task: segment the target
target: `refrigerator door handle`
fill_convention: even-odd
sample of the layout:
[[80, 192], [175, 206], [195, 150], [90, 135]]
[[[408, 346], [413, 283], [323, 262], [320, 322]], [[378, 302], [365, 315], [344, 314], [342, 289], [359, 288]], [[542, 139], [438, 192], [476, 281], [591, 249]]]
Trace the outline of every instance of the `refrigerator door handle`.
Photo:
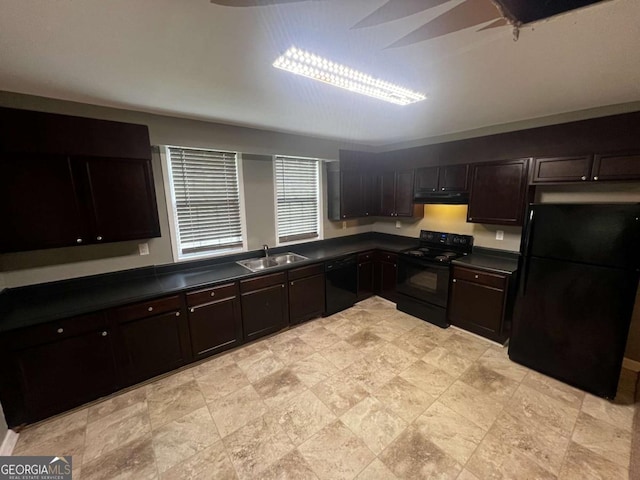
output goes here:
[[524, 237], [522, 252], [522, 270], [520, 273], [521, 277], [520, 286], [520, 295], [524, 295], [526, 290], [527, 276], [528, 266], [530, 259], [530, 242], [533, 229], [534, 221], [534, 210], [530, 206], [529, 218], [527, 223], [526, 230]]

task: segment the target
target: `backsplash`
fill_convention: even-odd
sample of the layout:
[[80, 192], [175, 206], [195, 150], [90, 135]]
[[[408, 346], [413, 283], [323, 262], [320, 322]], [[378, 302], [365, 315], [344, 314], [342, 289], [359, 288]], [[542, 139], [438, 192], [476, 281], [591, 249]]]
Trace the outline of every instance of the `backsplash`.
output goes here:
[[[373, 231], [412, 237], [418, 237], [421, 229], [468, 235], [474, 236], [474, 245], [494, 249], [513, 251], [519, 251], [522, 227], [490, 225], [471, 223], [466, 222], [467, 205], [424, 205], [424, 218], [413, 221], [409, 219], [398, 220], [401, 228], [396, 228], [396, 220], [377, 220], [372, 227]], [[496, 230], [504, 231], [504, 240], [496, 240]]]

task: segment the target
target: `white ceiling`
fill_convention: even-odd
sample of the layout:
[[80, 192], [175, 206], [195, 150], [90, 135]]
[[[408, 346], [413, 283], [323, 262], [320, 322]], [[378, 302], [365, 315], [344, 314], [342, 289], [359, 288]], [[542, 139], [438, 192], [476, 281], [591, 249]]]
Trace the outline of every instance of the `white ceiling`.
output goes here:
[[[319, 0], [264, 7], [223, 7], [204, 0], [2, 0], [0, 7], [0, 90], [235, 124], [377, 145], [400, 142], [577, 110], [640, 100], [640, 0], [612, 0], [524, 27], [515, 43], [509, 26], [478, 32], [476, 27], [398, 49], [386, 47], [464, 0], [452, 0], [432, 9], [377, 26], [357, 29], [350, 28], [388, 1], [384, 0]], [[429, 94], [429, 100], [403, 107], [358, 95], [272, 68], [273, 60], [293, 44], [371, 74]]]

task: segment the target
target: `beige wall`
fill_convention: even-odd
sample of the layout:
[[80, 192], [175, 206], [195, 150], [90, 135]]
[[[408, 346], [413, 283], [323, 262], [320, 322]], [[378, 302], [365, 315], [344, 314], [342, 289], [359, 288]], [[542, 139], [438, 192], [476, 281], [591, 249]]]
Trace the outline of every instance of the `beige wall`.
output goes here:
[[[521, 227], [512, 227], [466, 223], [467, 205], [424, 205], [424, 218], [413, 221], [409, 219], [396, 220], [378, 219], [373, 225], [373, 230], [379, 232], [417, 237], [421, 229], [474, 236], [474, 245], [487, 248], [515, 251], [519, 251], [521, 232]], [[505, 239], [501, 241], [495, 239], [497, 230], [503, 230]], [[397, 220], [401, 224], [399, 229], [396, 225]]]
[[272, 246], [276, 245], [275, 218], [275, 195], [274, 186], [273, 163], [269, 155], [265, 158], [248, 160], [244, 157], [242, 161], [243, 169], [243, 178], [248, 248], [250, 250], [259, 249], [265, 244]]

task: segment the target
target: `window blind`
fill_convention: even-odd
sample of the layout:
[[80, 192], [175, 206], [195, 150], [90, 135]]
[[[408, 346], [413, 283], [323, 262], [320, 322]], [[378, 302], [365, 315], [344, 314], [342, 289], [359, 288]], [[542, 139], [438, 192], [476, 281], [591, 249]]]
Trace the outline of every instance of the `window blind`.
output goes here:
[[275, 168], [277, 199], [277, 229], [279, 242], [286, 242], [304, 239], [315, 238], [319, 236], [319, 164], [318, 160], [289, 157], [275, 156]]
[[175, 204], [178, 243], [181, 255], [186, 255], [238, 248], [243, 244], [238, 177], [237, 153], [178, 147], [168, 147], [169, 153], [173, 192]]

